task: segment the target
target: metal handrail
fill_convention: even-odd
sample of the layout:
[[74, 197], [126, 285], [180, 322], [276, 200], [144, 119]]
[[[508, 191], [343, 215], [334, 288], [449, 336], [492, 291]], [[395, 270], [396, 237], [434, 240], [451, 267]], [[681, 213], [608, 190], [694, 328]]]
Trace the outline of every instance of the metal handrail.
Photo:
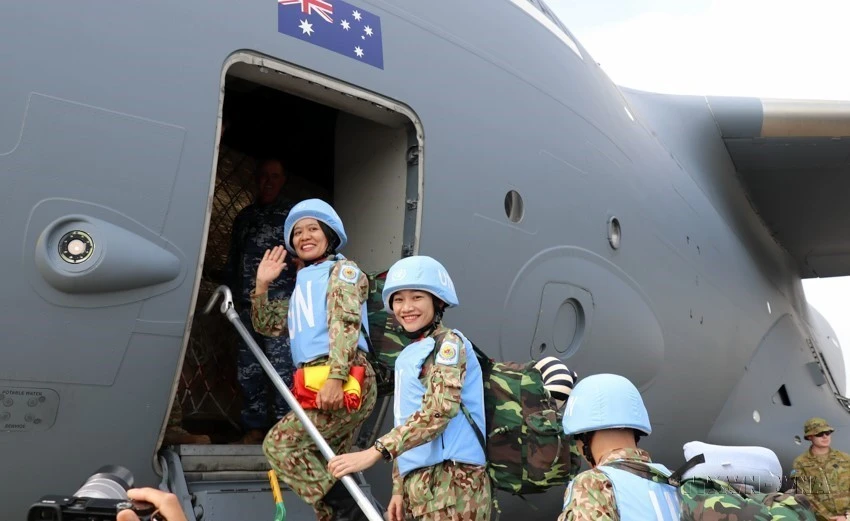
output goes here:
[[[308, 434], [318, 447], [321, 453], [328, 461], [335, 456], [331, 448], [287, 387], [271, 363], [257, 344], [250, 333], [241, 321], [238, 314], [234, 308], [231, 290], [225, 285], [221, 285], [216, 288], [202, 313], [207, 314], [211, 312], [220, 295], [224, 297], [220, 309], [220, 310], [236, 328], [273, 383], [297, 417], [303, 424]], [[360, 488], [351, 475], [346, 475], [341, 480], [368, 519], [372, 521], [383, 521], [383, 517]]]

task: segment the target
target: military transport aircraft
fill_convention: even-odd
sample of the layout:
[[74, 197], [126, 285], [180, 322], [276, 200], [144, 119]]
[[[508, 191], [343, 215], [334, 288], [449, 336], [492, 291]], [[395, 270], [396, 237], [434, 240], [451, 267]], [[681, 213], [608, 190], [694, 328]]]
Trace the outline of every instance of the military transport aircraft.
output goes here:
[[[844, 364], [835, 334], [804, 299], [800, 278], [850, 275], [850, 215], [845, 199], [850, 190], [850, 103], [660, 95], [617, 88], [549, 8], [540, 0], [353, 0], [62, 2], [7, 1], [0, 4], [0, 177], [3, 186], [0, 224], [7, 254], [0, 256], [3, 349], [0, 364], [0, 519], [24, 519], [30, 505], [45, 494], [71, 494], [100, 465], [119, 464], [133, 470], [138, 484], [165, 484], [182, 496], [191, 519], [269, 519], [274, 511], [260, 447], [214, 444], [167, 447], [163, 440], [186, 362], [213, 373], [213, 358], [189, 357], [196, 313], [210, 294], [202, 292], [211, 245], [227, 241], [226, 227], [211, 226], [225, 195], [220, 180], [225, 148], [252, 157], [271, 151], [286, 157], [293, 175], [334, 202], [351, 237], [345, 253], [369, 271], [384, 270], [402, 256], [419, 253], [438, 257], [453, 274], [462, 305], [445, 317], [498, 360], [559, 357], [582, 375], [617, 372], [639, 385], [650, 411], [655, 432], [641, 443], [669, 467], [680, 464], [685, 441], [766, 446], [777, 452], [785, 468], [805, 447], [801, 424], [812, 415], [825, 416], [840, 431], [836, 446], [850, 442]], [[529, 498], [538, 519], [554, 519], [561, 507], [562, 489]], [[370, 493], [387, 502], [391, 469], [383, 463], [367, 473]], [[309, 511], [288, 493], [290, 519], [311, 519]], [[502, 498], [503, 516], [527, 511], [526, 502]], [[229, 323], [219, 314], [205, 318], [205, 327]], [[222, 139], [223, 114], [235, 121]]]

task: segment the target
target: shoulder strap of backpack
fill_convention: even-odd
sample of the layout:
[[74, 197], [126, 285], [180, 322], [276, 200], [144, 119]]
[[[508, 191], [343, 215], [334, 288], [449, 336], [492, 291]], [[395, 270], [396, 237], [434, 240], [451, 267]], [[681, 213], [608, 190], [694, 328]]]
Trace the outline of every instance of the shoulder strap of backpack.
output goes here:
[[[486, 440], [484, 435], [477, 424], [473, 421], [471, 414], [461, 400], [460, 407], [462, 412], [472, 428], [483, 450], [486, 450]], [[435, 344], [432, 354], [435, 354], [439, 345], [441, 345], [446, 333], [434, 336]], [[476, 354], [479, 358], [483, 355], [473, 343], [473, 348]]]
[[618, 460], [607, 463], [603, 466], [607, 466], [629, 472], [637, 476], [645, 479], [662, 478], [667, 483], [672, 486], [677, 487], [681, 484], [683, 475], [697, 465], [705, 462], [705, 457], [702, 453], [693, 457], [671, 474], [668, 476], [652, 466], [638, 462]]

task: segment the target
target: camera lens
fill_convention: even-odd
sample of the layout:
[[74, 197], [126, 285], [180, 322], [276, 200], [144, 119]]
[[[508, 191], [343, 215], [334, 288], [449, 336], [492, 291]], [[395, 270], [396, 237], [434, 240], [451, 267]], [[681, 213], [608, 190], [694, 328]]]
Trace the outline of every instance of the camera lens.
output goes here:
[[84, 498], [113, 499], [117, 500], [122, 499], [128, 499], [126, 491], [133, 486], [134, 480], [132, 473], [127, 469], [121, 466], [115, 465], [107, 465], [97, 470], [82, 486], [73, 496]]

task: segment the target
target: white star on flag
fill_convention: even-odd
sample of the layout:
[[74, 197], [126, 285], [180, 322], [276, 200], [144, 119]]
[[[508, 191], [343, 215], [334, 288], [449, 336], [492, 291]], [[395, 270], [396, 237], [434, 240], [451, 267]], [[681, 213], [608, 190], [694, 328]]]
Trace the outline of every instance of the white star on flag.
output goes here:
[[358, 57], [362, 58], [364, 54], [364, 52], [361, 47], [357, 46], [356, 48], [355, 46], [355, 53]]
[[346, 20], [342, 20], [341, 23], [342, 28], [347, 31], [350, 29], [350, 24]]
[[361, 14], [359, 11], [355, 10], [352, 15], [356, 21], [361, 21]]
[[314, 31], [312, 28], [312, 24], [311, 24], [306, 20], [301, 20], [301, 24], [299, 26], [302, 30], [302, 34], [307, 34], [309, 37]]
[[371, 27], [367, 25], [367, 26], [364, 27], [364, 32], [365, 30], [366, 35], [371, 36], [369, 37], [373, 36], [373, 31]]

